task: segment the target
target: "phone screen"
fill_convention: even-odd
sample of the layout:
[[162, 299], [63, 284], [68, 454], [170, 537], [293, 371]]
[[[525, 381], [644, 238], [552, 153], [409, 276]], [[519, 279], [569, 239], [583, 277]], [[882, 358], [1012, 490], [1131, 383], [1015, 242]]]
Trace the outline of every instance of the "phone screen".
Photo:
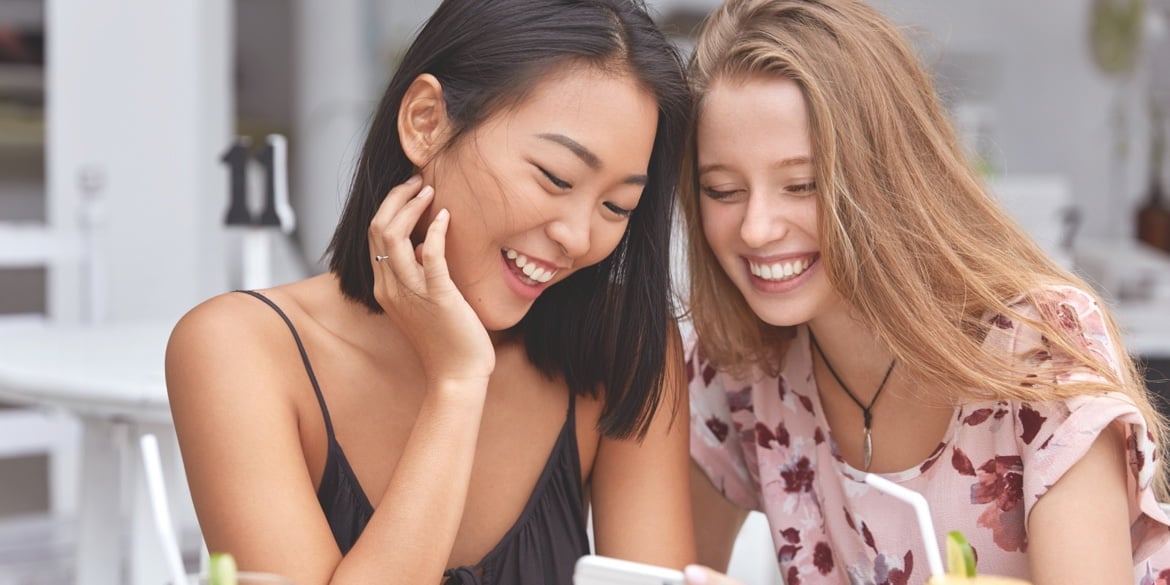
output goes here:
[[587, 555], [579, 559], [575, 567], [573, 585], [685, 585], [685, 579], [682, 572], [662, 567], [596, 555]]

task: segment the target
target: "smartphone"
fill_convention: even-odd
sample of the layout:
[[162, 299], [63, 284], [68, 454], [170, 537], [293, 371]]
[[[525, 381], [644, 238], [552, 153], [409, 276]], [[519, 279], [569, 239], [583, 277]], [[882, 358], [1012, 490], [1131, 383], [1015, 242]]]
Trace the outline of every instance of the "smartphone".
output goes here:
[[662, 567], [596, 555], [585, 555], [576, 562], [573, 581], [574, 585], [685, 585], [685, 579], [682, 572]]

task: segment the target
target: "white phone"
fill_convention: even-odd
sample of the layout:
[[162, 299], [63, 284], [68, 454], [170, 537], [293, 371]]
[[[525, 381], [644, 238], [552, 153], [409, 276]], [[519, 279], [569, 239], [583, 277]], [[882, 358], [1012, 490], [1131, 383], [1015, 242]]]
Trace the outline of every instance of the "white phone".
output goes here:
[[662, 567], [596, 555], [585, 555], [576, 562], [573, 581], [574, 585], [685, 585], [685, 578], [682, 572]]

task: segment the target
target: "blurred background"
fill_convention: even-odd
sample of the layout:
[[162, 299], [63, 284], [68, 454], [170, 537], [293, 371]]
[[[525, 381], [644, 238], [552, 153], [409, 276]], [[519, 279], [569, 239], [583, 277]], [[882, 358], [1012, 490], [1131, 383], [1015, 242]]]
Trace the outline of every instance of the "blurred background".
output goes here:
[[[160, 436], [185, 561], [198, 564], [199, 539], [168, 426], [161, 355], [169, 328], [187, 308], [210, 296], [234, 288], [274, 285], [323, 271], [321, 258], [343, 202], [356, 150], [381, 90], [414, 32], [439, 2], [429, 0], [0, 0], [0, 585], [54, 583], [160, 583], [158, 551], [144, 508], [136, 437], [148, 431]], [[1165, 196], [1167, 114], [1170, 110], [1170, 0], [872, 0], [906, 30], [930, 68], [972, 158], [1004, 205], [1050, 254], [1088, 279], [1112, 304], [1132, 353], [1147, 365], [1151, 389], [1166, 395], [1170, 359], [1170, 196]], [[734, 572], [751, 583], [775, 583], [773, 553], [761, 518], [752, 518], [736, 551]], [[682, 48], [715, 0], [650, 0], [653, 12]]]

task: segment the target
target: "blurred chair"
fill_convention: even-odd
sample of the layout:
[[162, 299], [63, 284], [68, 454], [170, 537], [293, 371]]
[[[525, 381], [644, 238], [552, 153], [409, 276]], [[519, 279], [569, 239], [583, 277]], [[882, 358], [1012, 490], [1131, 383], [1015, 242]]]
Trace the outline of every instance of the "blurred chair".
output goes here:
[[[0, 327], [11, 328], [43, 327], [61, 315], [77, 317], [83, 310], [83, 292], [79, 287], [53, 286], [71, 281], [78, 282], [83, 257], [79, 238], [39, 223], [13, 222], [0, 222], [0, 269], [42, 268], [46, 276], [45, 313], [0, 314]], [[42, 454], [49, 457], [49, 512], [56, 519], [72, 516], [76, 508], [78, 452], [81, 431], [75, 420], [62, 414], [34, 408], [12, 408], [0, 411], [0, 459]]]
[[[161, 555], [170, 574], [172, 585], [187, 585], [187, 572], [183, 562], [177, 534], [171, 512], [171, 505], [165, 475], [163, 457], [156, 435], [145, 431], [138, 439], [140, 449], [137, 453], [140, 459], [142, 475], [153, 521], [155, 539], [161, 546]], [[176, 461], [166, 462], [174, 466]]]
[[0, 460], [42, 455], [48, 458], [48, 480], [47, 511], [54, 521], [70, 517], [75, 511], [78, 445], [80, 438], [80, 430], [75, 420], [61, 414], [30, 408], [8, 408], [0, 411]]
[[[19, 582], [22, 574], [32, 579], [35, 574], [47, 579], [67, 576], [73, 564], [75, 538], [72, 521], [76, 516], [78, 500], [81, 430], [78, 420], [64, 413], [45, 408], [15, 406], [0, 409], [0, 468], [16, 469], [31, 465], [39, 471], [41, 457], [45, 461], [47, 493], [38, 493], [41, 480], [36, 477], [23, 477], [20, 481], [4, 480], [8, 515], [0, 519], [5, 535], [0, 544], [0, 560]], [[45, 276], [44, 312], [13, 307], [22, 312], [0, 314], [0, 327], [7, 330], [42, 329], [50, 324], [63, 308], [75, 316], [81, 311], [81, 291], [76, 287], [60, 286], [79, 276], [80, 247], [78, 238], [56, 232], [44, 224], [27, 222], [0, 222], [0, 270], [42, 269]], [[4, 286], [0, 284], [0, 295], [5, 294]], [[11, 278], [8, 287], [16, 286]]]

